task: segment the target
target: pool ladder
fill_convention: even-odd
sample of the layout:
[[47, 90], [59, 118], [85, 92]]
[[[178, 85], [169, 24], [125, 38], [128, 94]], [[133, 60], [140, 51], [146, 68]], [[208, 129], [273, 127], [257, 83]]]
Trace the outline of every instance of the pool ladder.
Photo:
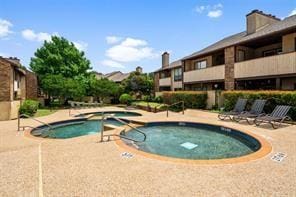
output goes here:
[[[133, 142], [137, 142], [137, 143], [146, 141], [147, 136], [146, 135], [144, 132], [137, 128], [122, 120], [114, 116], [116, 115], [112, 114], [109, 114], [105, 115], [103, 111], [102, 116], [101, 133], [101, 142], [104, 142], [104, 137], [108, 137], [108, 141], [109, 141], [111, 136], [116, 136], [124, 139], [129, 140]], [[117, 121], [133, 129], [144, 136], [142, 140], [138, 140], [130, 138], [126, 136], [125, 135], [125, 128], [123, 131], [124, 135], [119, 134], [114, 134], [104, 135], [104, 120], [108, 118], [112, 118]]]

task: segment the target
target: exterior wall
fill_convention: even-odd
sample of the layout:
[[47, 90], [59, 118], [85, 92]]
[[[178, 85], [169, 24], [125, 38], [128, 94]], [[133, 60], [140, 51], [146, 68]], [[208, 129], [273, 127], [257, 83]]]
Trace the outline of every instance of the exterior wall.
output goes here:
[[295, 51], [296, 47], [295, 38], [296, 40], [296, 31], [295, 33], [289, 34], [282, 37], [282, 48], [284, 53]]
[[292, 77], [294, 78], [283, 78], [281, 81], [282, 85], [281, 89], [284, 90], [295, 90], [296, 82], [296, 77]]
[[[236, 46], [236, 62], [242, 61], [254, 58], [254, 49], [248, 47], [242, 46]], [[240, 60], [238, 54], [240, 50], [244, 51], [245, 53], [245, 58], [244, 60]]]
[[35, 99], [35, 101], [38, 97], [38, 88], [37, 77], [33, 72], [27, 71], [26, 76], [26, 98], [29, 99]]
[[206, 56], [204, 57], [192, 60], [189, 60], [185, 61], [185, 71], [190, 71], [195, 69], [194, 66], [197, 61], [206, 60], [207, 62], [207, 67], [211, 67], [212, 65], [212, 56]]
[[235, 47], [233, 46], [231, 47], [225, 48], [225, 89], [228, 90], [234, 90], [235, 86], [234, 73], [235, 53]]
[[3, 101], [5, 102], [0, 102], [0, 107], [1, 111], [6, 112], [4, 113], [0, 113], [0, 120], [5, 120], [16, 119], [18, 115], [18, 110], [20, 106], [20, 101]]
[[159, 73], [157, 72], [158, 73], [154, 73], [154, 90], [155, 94], [157, 92], [159, 92]]
[[206, 81], [223, 80], [225, 77], [225, 66], [223, 65], [219, 65], [221, 66], [216, 66], [203, 69], [194, 70], [192, 71], [184, 72], [184, 82], [186, 83], [191, 82]]
[[252, 77], [267, 76], [271, 76], [289, 74], [295, 74], [296, 72], [296, 52], [292, 52], [292, 53], [283, 54], [255, 59], [242, 62], [235, 63], [234, 68], [234, 74], [235, 78], [245, 78]]
[[263, 56], [263, 52], [266, 51], [279, 48], [282, 48], [282, 43], [277, 43], [269, 45], [268, 45], [258, 48], [254, 50], [254, 58], [264, 57]]
[[11, 72], [12, 74], [12, 69], [10, 64], [0, 59], [0, 102], [3, 101], [11, 101], [12, 99], [11, 92], [12, 87], [11, 85], [11, 81], [14, 80], [10, 78], [12, 78]]

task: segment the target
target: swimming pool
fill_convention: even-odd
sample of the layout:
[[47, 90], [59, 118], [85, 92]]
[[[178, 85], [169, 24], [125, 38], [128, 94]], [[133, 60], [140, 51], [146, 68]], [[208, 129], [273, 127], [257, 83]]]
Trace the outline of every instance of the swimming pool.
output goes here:
[[[106, 111], [105, 110], [104, 115], [113, 114], [117, 117], [131, 117], [142, 116], [142, 114], [136, 112], [124, 111]], [[101, 116], [103, 112], [90, 112], [88, 113], [84, 113], [76, 116], [80, 117], [78, 116], [92, 115], [97, 116]]]
[[[157, 155], [176, 158], [196, 160], [204, 160], [219, 159], [239, 157], [253, 153], [260, 149], [261, 146], [259, 141], [253, 137], [249, 135], [239, 131], [219, 126], [198, 123], [180, 122], [156, 122], [152, 123], [148, 123], [144, 126], [138, 128], [147, 135], [146, 141], [141, 143], [135, 143], [138, 150]], [[134, 130], [132, 130], [126, 133], [127, 137], [135, 139], [141, 139], [143, 136]], [[131, 146], [126, 140], [125, 143]]]
[[[52, 129], [49, 129], [49, 127], [45, 125], [42, 126], [32, 130], [31, 133], [33, 136], [47, 138], [64, 139], [94, 134], [101, 132], [101, 128], [102, 124], [101, 120], [95, 120], [79, 119], [77, 120], [72, 120], [64, 121], [53, 123], [51, 125]], [[121, 126], [124, 124], [122, 123], [117, 121], [111, 118], [104, 121], [104, 124], [107, 125]], [[126, 120], [122, 120], [127, 122], [129, 122]]]

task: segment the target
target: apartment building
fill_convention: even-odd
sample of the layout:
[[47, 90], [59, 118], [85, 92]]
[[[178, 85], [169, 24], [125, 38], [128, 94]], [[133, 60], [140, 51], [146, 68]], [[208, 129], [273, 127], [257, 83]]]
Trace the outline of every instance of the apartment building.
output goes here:
[[21, 66], [19, 59], [15, 58], [5, 58], [0, 56], [0, 107], [1, 111], [0, 116], [0, 120], [8, 120], [17, 118], [18, 110], [22, 100], [27, 99], [37, 99], [37, 87], [38, 89], [37, 79], [36, 75]]
[[[258, 10], [254, 10], [246, 16], [246, 31], [235, 34], [225, 38], [199, 51], [185, 57], [181, 59], [182, 85], [182, 90], [204, 90], [221, 89], [230, 90], [239, 89], [237, 90], [264, 89], [296, 90], [296, 15], [288, 17], [282, 20], [274, 16]], [[172, 78], [173, 69], [165, 69], [163, 64], [161, 69], [155, 72], [155, 91], [169, 90], [163, 87], [171, 87], [170, 90], [174, 90], [172, 80], [167, 78]], [[167, 83], [171, 80], [171, 84]], [[165, 74], [161, 73], [168, 72]], [[160, 82], [165, 81], [166, 83]]]

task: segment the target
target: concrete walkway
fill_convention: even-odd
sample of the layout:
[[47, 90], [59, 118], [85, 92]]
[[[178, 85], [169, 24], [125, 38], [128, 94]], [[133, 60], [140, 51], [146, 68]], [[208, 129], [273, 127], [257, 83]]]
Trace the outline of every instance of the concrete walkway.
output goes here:
[[[186, 110], [185, 115], [170, 113], [168, 119], [165, 113], [156, 114], [144, 112], [142, 117], [132, 117], [132, 119], [146, 121], [174, 120], [179, 121], [192, 121], [219, 124], [240, 129], [247, 129], [251, 132], [261, 136], [271, 143], [273, 149], [271, 153], [265, 157], [254, 161], [236, 164], [212, 165], [193, 165], [163, 161], [149, 158], [139, 155], [135, 155], [131, 158], [124, 158], [120, 155], [126, 151], [112, 142], [99, 143], [99, 135], [91, 135], [62, 140], [46, 140], [30, 138], [23, 136], [23, 132], [17, 132], [17, 120], [0, 122], [0, 196], [127, 196], [262, 196], [296, 196], [296, 126], [289, 126], [274, 130], [269, 127], [265, 126], [259, 128], [242, 124], [218, 121], [216, 114], [197, 110]], [[68, 110], [61, 110], [53, 114], [39, 119], [47, 122], [51, 122], [69, 119]], [[288, 156], [280, 163], [270, 160], [271, 156], [278, 152], [284, 152]], [[89, 109], [80, 111], [117, 110], [123, 110], [122, 108], [106, 107], [107, 108]], [[23, 120], [22, 124], [35, 126], [40, 125], [32, 120]]]

